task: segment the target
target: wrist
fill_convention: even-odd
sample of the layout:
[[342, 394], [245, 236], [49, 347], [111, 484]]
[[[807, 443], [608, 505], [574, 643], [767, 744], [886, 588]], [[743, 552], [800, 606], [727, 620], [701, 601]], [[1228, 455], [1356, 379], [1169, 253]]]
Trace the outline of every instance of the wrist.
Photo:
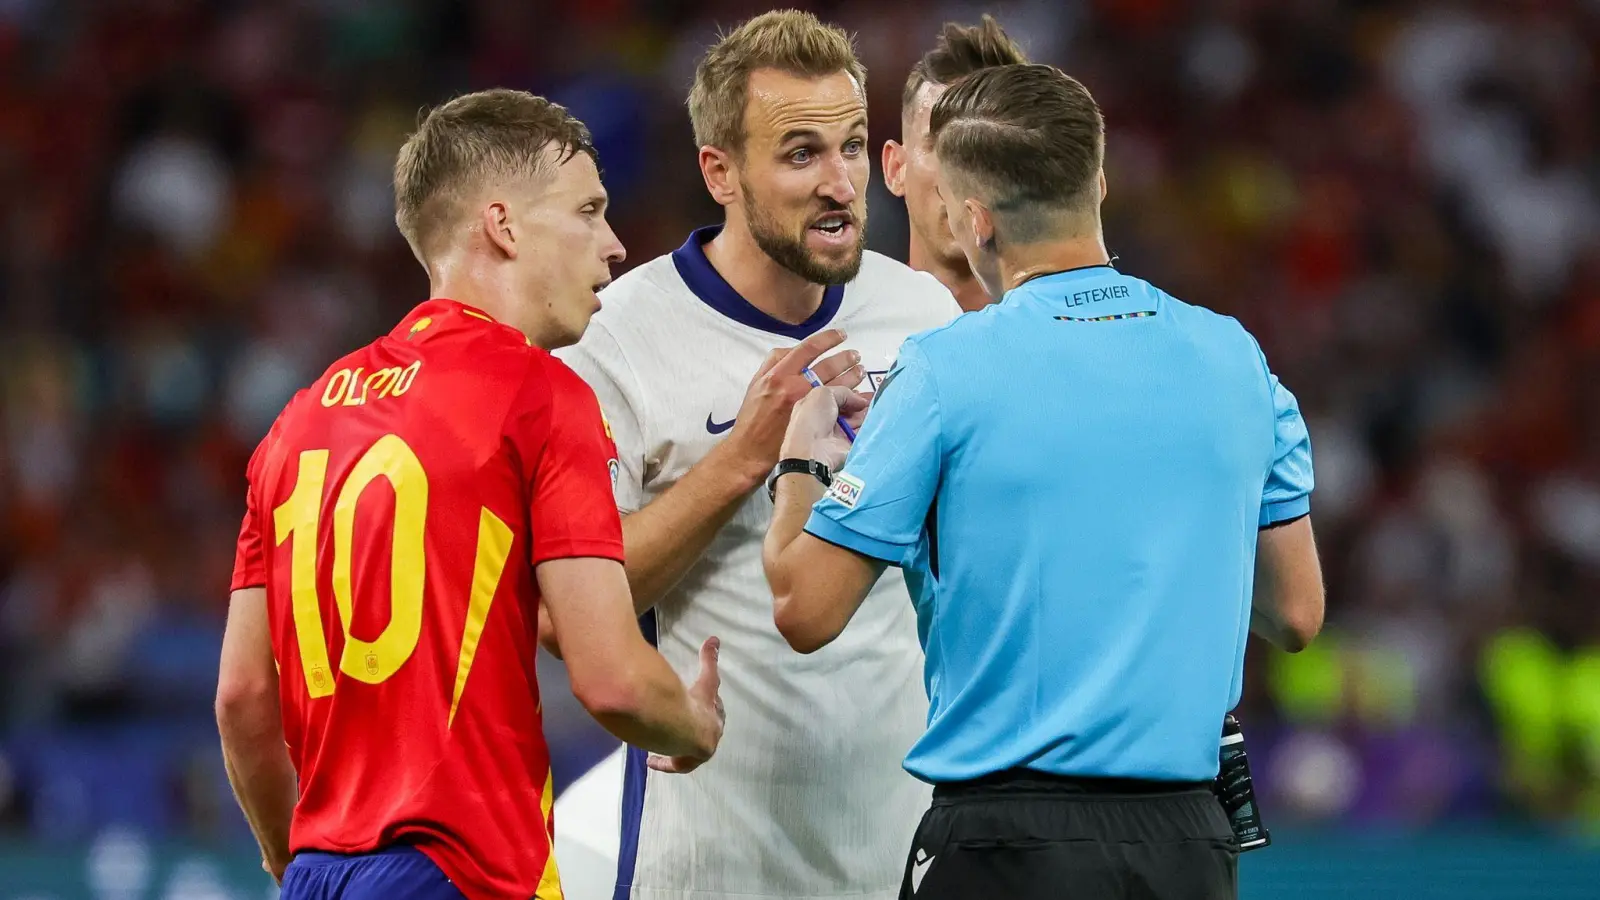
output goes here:
[[694, 736], [695, 756], [708, 759], [718, 745], [720, 726], [714, 709], [702, 703], [695, 702], [695, 732]]
[[741, 496], [752, 492], [763, 485], [776, 460], [769, 460], [762, 456], [743, 452], [735, 439], [731, 437], [716, 447], [706, 459], [717, 456], [715, 463], [718, 470], [722, 471]]
[[[791, 476], [802, 476], [814, 482], [817, 486], [817, 490], [812, 492], [819, 495], [832, 482], [832, 472], [830, 467], [812, 458], [785, 455], [778, 463], [767, 481], [768, 496], [775, 504], [779, 482]], [[812, 502], [817, 498], [813, 497]]]

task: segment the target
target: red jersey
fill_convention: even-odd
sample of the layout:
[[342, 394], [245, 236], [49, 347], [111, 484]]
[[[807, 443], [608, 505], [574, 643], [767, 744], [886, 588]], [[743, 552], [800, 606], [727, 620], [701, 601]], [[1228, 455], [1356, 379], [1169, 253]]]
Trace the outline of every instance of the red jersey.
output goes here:
[[435, 299], [418, 307], [390, 334], [344, 358], [290, 402], [250, 460], [247, 508], [237, 549], [233, 588], [265, 585], [287, 745], [300, 780], [289, 849], [357, 853], [405, 842], [428, 854], [468, 897], [560, 897], [551, 836], [552, 785], [535, 672], [538, 595], [533, 566], [564, 556], [623, 559], [621, 528], [609, 474], [616, 452], [593, 392], [569, 368], [511, 328], [455, 301]]

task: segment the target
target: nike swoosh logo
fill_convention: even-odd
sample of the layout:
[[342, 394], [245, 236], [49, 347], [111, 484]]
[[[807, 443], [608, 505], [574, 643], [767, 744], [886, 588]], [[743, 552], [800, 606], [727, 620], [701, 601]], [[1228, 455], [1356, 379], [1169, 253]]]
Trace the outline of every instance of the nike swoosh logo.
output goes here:
[[726, 422], [720, 423], [714, 421], [712, 415], [709, 413], [706, 422], [706, 430], [712, 434], [720, 434], [725, 432], [732, 428], [736, 423], [736, 419], [731, 419]]

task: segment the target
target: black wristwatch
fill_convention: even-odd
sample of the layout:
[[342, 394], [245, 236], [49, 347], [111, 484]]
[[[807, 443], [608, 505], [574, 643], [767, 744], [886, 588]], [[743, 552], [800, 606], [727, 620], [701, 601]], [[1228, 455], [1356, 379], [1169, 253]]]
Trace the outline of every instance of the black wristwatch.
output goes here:
[[821, 462], [811, 459], [787, 458], [779, 461], [773, 473], [769, 478], [768, 485], [769, 499], [775, 500], [776, 485], [778, 478], [786, 474], [795, 473], [807, 473], [813, 476], [826, 487], [831, 486], [832, 476], [829, 467]]

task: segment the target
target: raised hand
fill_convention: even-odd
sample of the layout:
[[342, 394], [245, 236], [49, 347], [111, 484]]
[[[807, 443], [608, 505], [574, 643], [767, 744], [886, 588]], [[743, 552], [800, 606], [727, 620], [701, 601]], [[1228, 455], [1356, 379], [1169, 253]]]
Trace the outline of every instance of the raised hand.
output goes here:
[[851, 387], [859, 383], [864, 373], [857, 351], [844, 351], [819, 359], [823, 353], [836, 347], [845, 340], [845, 333], [836, 329], [828, 329], [812, 335], [790, 350], [774, 350], [750, 383], [728, 442], [757, 471], [769, 470], [776, 464], [793, 408], [813, 388], [802, 373], [808, 366], [823, 384]]

